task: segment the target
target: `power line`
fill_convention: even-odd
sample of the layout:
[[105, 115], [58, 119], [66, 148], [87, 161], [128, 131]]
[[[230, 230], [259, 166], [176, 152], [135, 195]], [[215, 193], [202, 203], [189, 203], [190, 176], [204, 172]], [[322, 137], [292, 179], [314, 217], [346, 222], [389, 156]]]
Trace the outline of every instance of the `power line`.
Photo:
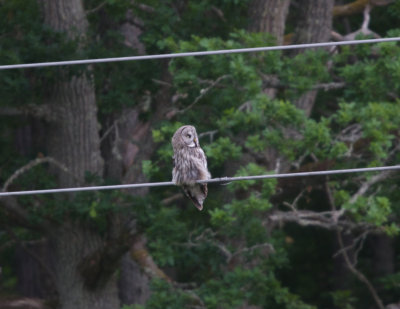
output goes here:
[[156, 59], [173, 58], [193, 56], [218, 55], [223, 54], [245, 53], [282, 50], [299, 49], [348, 45], [366, 44], [387, 42], [400, 41], [400, 37], [394, 37], [390, 38], [369, 39], [363, 40], [354, 40], [334, 42], [313, 43], [276, 46], [258, 47], [252, 48], [230, 49], [208, 51], [188, 52], [164, 54], [146, 55], [125, 57], [103, 58], [93, 59], [71, 60], [65, 61], [47, 62], [23, 64], [1, 65], [0, 70], [18, 69], [25, 68], [30, 68], [73, 65], [84, 64], [90, 64], [116, 62], [146, 60]]
[[[374, 167], [366, 168], [362, 168], [346, 169], [321, 171], [276, 174], [270, 174], [251, 176], [227, 177], [210, 179], [208, 180], [200, 180], [196, 183], [215, 183], [251, 180], [298, 177], [314, 176], [318, 176], [340, 174], [381, 171], [396, 170], [400, 170], [400, 165], [393, 166]], [[56, 193], [67, 193], [72, 192], [93, 191], [107, 190], [122, 189], [131, 189], [147, 187], [152, 187], [171, 186], [176, 184], [172, 182], [155, 182], [153, 183], [123, 184], [118, 185], [98, 186], [67, 188], [52, 189], [36, 190], [24, 191], [4, 192], [0, 192], [0, 197], [11, 196], [32, 195]]]

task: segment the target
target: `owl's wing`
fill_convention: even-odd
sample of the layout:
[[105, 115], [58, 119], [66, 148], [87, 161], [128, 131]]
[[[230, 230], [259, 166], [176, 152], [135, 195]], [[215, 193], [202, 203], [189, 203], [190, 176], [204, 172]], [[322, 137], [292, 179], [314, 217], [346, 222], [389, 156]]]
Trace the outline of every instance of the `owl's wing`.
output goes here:
[[205, 168], [207, 168], [207, 161], [206, 156], [204, 152], [200, 147], [198, 150], [198, 156], [202, 163]]

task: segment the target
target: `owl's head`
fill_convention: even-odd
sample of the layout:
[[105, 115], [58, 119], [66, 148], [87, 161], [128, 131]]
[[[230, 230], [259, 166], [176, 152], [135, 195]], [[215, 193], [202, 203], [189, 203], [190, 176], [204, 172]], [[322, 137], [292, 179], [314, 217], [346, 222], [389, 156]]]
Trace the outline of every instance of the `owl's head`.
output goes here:
[[185, 125], [185, 126], [180, 127], [175, 133], [172, 139], [173, 148], [174, 147], [181, 147], [179, 148], [188, 147], [192, 148], [196, 147], [199, 147], [199, 143], [196, 130], [195, 127], [189, 125]]

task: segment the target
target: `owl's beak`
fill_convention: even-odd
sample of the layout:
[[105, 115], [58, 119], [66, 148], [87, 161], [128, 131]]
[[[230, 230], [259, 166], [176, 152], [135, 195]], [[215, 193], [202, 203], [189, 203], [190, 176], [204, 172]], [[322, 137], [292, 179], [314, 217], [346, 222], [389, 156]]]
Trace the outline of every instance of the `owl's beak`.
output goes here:
[[198, 147], [198, 143], [197, 138], [194, 138], [194, 142], [196, 147]]

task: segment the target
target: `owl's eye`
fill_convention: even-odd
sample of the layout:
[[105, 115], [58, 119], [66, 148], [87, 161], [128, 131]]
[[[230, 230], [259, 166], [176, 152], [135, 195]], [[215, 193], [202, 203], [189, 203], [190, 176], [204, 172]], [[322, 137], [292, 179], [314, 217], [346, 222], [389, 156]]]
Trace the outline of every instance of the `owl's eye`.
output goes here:
[[191, 134], [187, 134], [187, 137], [190, 138], [192, 137]]

